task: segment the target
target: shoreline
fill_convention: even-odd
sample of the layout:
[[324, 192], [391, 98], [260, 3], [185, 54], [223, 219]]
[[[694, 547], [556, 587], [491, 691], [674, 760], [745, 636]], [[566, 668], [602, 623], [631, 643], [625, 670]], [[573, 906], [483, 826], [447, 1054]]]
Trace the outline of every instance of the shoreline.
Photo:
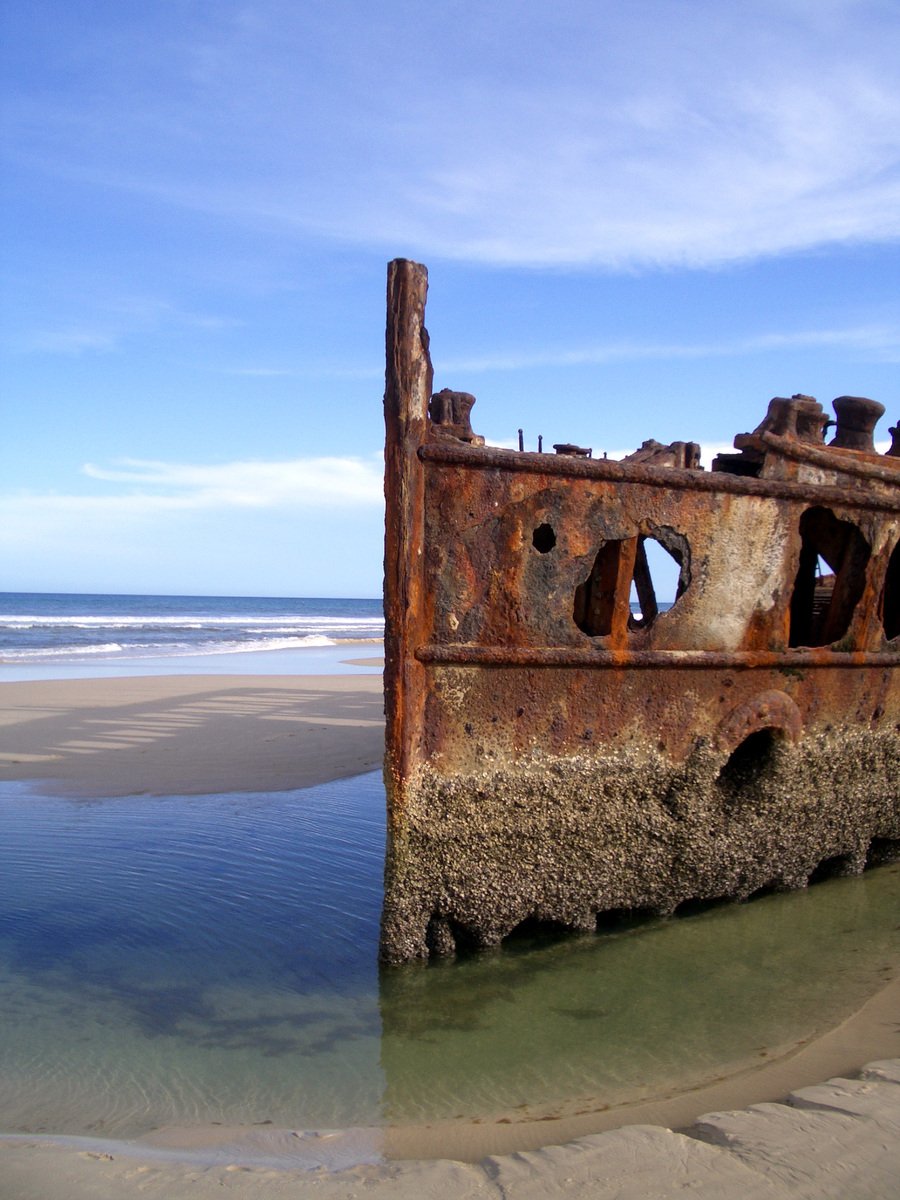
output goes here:
[[652, 1099], [609, 1106], [582, 1096], [575, 1112], [516, 1114], [502, 1113], [445, 1121], [314, 1130], [207, 1123], [166, 1126], [131, 1138], [109, 1138], [51, 1133], [0, 1132], [0, 1147], [21, 1143], [58, 1146], [143, 1160], [216, 1166], [225, 1161], [296, 1171], [319, 1169], [334, 1173], [353, 1167], [431, 1160], [477, 1163], [493, 1155], [508, 1155], [571, 1143], [635, 1126], [657, 1126], [677, 1132], [687, 1131], [709, 1112], [742, 1110], [758, 1104], [781, 1103], [791, 1094], [832, 1077], [854, 1077], [867, 1061], [900, 1061], [900, 973], [833, 1029], [770, 1060], [684, 1091]]
[[[0, 682], [0, 781], [53, 782], [54, 794], [75, 798], [141, 795], [192, 795], [289, 790], [363, 773], [380, 767], [383, 747], [382, 685], [380, 675], [362, 673], [318, 676], [207, 675], [146, 676]], [[63, 1158], [93, 1181], [83, 1194], [96, 1194], [96, 1170], [115, 1161], [136, 1175], [157, 1172], [168, 1181], [160, 1195], [180, 1196], [190, 1170], [210, 1179], [226, 1170], [255, 1176], [262, 1172], [288, 1180], [338, 1180], [349, 1171], [358, 1184], [360, 1171], [372, 1187], [382, 1180], [416, 1195], [423, 1161], [443, 1170], [441, 1195], [451, 1196], [454, 1163], [475, 1164], [490, 1155], [572, 1155], [572, 1146], [638, 1129], [685, 1130], [709, 1111], [778, 1103], [791, 1093], [835, 1075], [853, 1074], [871, 1060], [900, 1059], [900, 976], [896, 975], [840, 1025], [774, 1059], [689, 1091], [608, 1109], [583, 1099], [549, 1112], [503, 1114], [408, 1126], [304, 1132], [199, 1126], [155, 1131], [130, 1141], [9, 1134], [0, 1135], [2, 1164], [20, 1163], [26, 1175], [34, 1174], [34, 1191], [15, 1195], [51, 1197], [82, 1193], [52, 1190], [49, 1181]], [[121, 1166], [117, 1187], [125, 1186]]]
[[[0, 1135], [0, 1152], [7, 1182], [18, 1190], [6, 1194], [17, 1200], [120, 1200], [124, 1196], [156, 1196], [174, 1200], [220, 1195], [224, 1187], [237, 1196], [329, 1200], [347, 1200], [362, 1191], [378, 1200], [438, 1200], [527, 1200], [588, 1195], [594, 1200], [667, 1200], [678, 1192], [710, 1200], [827, 1200], [886, 1200], [895, 1195], [900, 1166], [900, 1059], [872, 1061], [850, 1075], [794, 1090], [779, 1100], [730, 1111], [707, 1111], [682, 1130], [639, 1123], [530, 1151], [489, 1155], [476, 1162], [443, 1157], [385, 1161], [363, 1131], [347, 1131], [347, 1138], [332, 1131], [259, 1130], [236, 1140], [234, 1129], [221, 1128], [214, 1152], [87, 1139]], [[323, 1169], [321, 1147], [338, 1166]]]

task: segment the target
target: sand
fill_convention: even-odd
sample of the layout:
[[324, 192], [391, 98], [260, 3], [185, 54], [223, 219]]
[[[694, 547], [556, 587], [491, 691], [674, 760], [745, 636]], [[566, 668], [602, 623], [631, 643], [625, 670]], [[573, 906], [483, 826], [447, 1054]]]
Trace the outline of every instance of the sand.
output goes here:
[[[130, 1144], [25, 1136], [0, 1139], [0, 1200], [53, 1200], [134, 1196], [203, 1197], [222, 1194], [336, 1198], [365, 1195], [419, 1198], [567, 1196], [662, 1198], [689, 1186], [691, 1196], [889, 1196], [885, 1181], [900, 1173], [900, 982], [894, 980], [842, 1026], [788, 1057], [688, 1094], [618, 1111], [563, 1113], [550, 1121], [463, 1123], [382, 1131], [168, 1130]], [[148, 677], [0, 683], [0, 780], [50, 781], [56, 794], [111, 796], [261, 792], [305, 787], [380, 767], [383, 743], [381, 679], [368, 674], [317, 677], [241, 676]], [[782, 1100], [799, 1087], [817, 1095], [817, 1102], [765, 1103], [726, 1120], [702, 1117], [712, 1110]], [[860, 1083], [807, 1086], [832, 1074], [849, 1075], [872, 1059], [896, 1060], [891, 1069], [874, 1068]]]
[[325, 1131], [222, 1131], [201, 1153], [187, 1143], [163, 1154], [154, 1145], [21, 1136], [0, 1139], [0, 1196], [5, 1200], [122, 1200], [129, 1197], [207, 1200], [223, 1194], [279, 1200], [347, 1200], [363, 1196], [378, 1200], [582, 1200], [670, 1200], [687, 1194], [694, 1200], [894, 1200], [900, 1175], [900, 1060], [870, 1063], [854, 1078], [838, 1078], [793, 1092], [785, 1103], [764, 1103], [743, 1110], [708, 1113], [683, 1131], [641, 1124], [512, 1155], [490, 1155], [476, 1163], [440, 1159], [378, 1162], [378, 1138], [359, 1135], [345, 1149], [359, 1164], [326, 1171], [315, 1165], [319, 1148], [343, 1136]]
[[162, 676], [0, 683], [0, 780], [50, 780], [56, 793], [119, 796], [144, 794], [177, 795], [276, 791], [305, 787], [381, 768], [383, 749], [382, 681], [378, 675], [325, 676]]

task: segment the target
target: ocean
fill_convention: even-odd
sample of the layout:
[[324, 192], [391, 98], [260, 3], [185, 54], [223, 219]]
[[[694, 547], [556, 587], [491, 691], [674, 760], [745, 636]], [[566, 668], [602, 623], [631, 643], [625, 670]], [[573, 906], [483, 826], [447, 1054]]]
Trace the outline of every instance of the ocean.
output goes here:
[[384, 633], [382, 599], [297, 598], [23, 593], [0, 593], [0, 677], [6, 678], [78, 673], [139, 671], [169, 669], [201, 672], [227, 670], [239, 673], [262, 668], [270, 672], [276, 654], [282, 670], [306, 674], [308, 667], [337, 659], [335, 654], [309, 653], [336, 648], [340, 654], [353, 653], [353, 644], [380, 643]]

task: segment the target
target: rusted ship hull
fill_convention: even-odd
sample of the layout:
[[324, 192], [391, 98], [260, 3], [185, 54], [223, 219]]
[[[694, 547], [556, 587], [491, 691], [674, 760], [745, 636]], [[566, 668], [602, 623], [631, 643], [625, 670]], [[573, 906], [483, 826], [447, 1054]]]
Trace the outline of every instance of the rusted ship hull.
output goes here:
[[[386, 396], [386, 546], [385, 565], [388, 840], [381, 953], [387, 963], [453, 952], [459, 945], [492, 946], [529, 917], [587, 931], [611, 911], [642, 909], [665, 913], [687, 900], [748, 896], [764, 886], [802, 887], [821, 864], [850, 873], [900, 841], [900, 549], [900, 460], [863, 449], [824, 446], [822, 410], [806, 397], [772, 404], [767, 420], [718, 471], [699, 471], [692, 443], [646, 449], [624, 462], [588, 459], [573, 446], [556, 455], [491, 449], [470, 432], [471, 396], [433, 392], [425, 314], [426, 269], [400, 259], [389, 267]], [[678, 598], [669, 612], [658, 606], [645, 554], [652, 539], [679, 563]], [[815, 563], [823, 558], [835, 573], [827, 589], [816, 588]], [[636, 620], [628, 600], [635, 585], [644, 615]]]

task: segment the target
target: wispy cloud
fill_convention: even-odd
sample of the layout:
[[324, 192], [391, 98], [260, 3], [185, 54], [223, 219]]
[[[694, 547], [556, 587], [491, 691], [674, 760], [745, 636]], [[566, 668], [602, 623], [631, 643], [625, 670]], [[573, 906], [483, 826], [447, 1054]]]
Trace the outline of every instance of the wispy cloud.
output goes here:
[[93, 328], [68, 326], [52, 329], [38, 330], [28, 335], [21, 347], [28, 352], [37, 352], [53, 354], [80, 354], [84, 352], [105, 352], [115, 349], [120, 340], [120, 331], [115, 331], [110, 328]]
[[[184, 543], [187, 528], [203, 528], [208, 521], [217, 529], [216, 542], [228, 541], [232, 523], [245, 514], [262, 542], [271, 523], [286, 520], [305, 530], [308, 544], [318, 546], [317, 555], [321, 563], [328, 531], [343, 519], [377, 523], [383, 500], [383, 468], [380, 454], [365, 458], [301, 458], [292, 460], [231, 462], [211, 465], [123, 459], [106, 466], [86, 465], [82, 473], [97, 485], [90, 494], [76, 488], [58, 492], [19, 492], [0, 495], [0, 547], [30, 555], [38, 545], [46, 555], [71, 556], [73, 546], [82, 547], [85, 564], [102, 555], [139, 560], [142, 545], [150, 559], [169, 543]], [[187, 562], [209, 555], [211, 548], [198, 544], [192, 552], [181, 548]], [[255, 553], [249, 544], [242, 553]]]
[[238, 377], [255, 378], [309, 378], [359, 380], [383, 380], [384, 368], [380, 364], [376, 366], [356, 366], [309, 362], [295, 367], [243, 366], [215, 368], [222, 374]]
[[145, 505], [151, 508], [216, 508], [321, 507], [377, 505], [383, 501], [383, 470], [379, 455], [369, 460], [346, 457], [301, 458], [282, 461], [245, 461], [209, 465], [123, 459], [108, 467], [86, 464], [83, 472], [90, 478], [101, 482], [129, 485], [129, 492], [115, 498], [137, 506]]
[[22, 492], [0, 495], [0, 543], [9, 580], [22, 580], [17, 586], [76, 590], [206, 592], [292, 595], [369, 594], [376, 592], [381, 560], [382, 494], [380, 455], [365, 459], [299, 459], [287, 461], [222, 463], [213, 465], [125, 460], [107, 466], [86, 468], [88, 494], [76, 486], [60, 492]]
[[[813, 4], [767, 0], [743, 6], [703, 0], [685, 6], [650, 0], [619, 5], [573, 0], [552, 7], [509, 0], [422, 9], [410, 28], [408, 3], [392, 0], [347, 19], [346, 6], [257, 0], [252, 7], [223, 0], [214, 17], [167, 28], [161, 16], [131, 17], [131, 56], [121, 63], [94, 47], [102, 67], [92, 91], [53, 105], [36, 92], [11, 109], [19, 161], [271, 231], [497, 264], [594, 265], [617, 269], [673, 265], [710, 266], [821, 246], [900, 239], [900, 27], [895, 6], [875, 0]], [[384, 72], [382, 63], [414, 39], [402, 72]]]
[[221, 373], [238, 377], [257, 378], [285, 378], [296, 377], [300, 372], [290, 368], [283, 368], [259, 366], [248, 366], [245, 367], [220, 368]]
[[[569, 346], [549, 346], [493, 352], [487, 355], [441, 358], [436, 364], [442, 372], [510, 372], [545, 367], [563, 368], [619, 362], [659, 360], [696, 360], [759, 355], [774, 352], [820, 348], [855, 352], [869, 361], [900, 362], [900, 326], [884, 322], [841, 328], [796, 330], [784, 332], [766, 332], [744, 337], [704, 342], [648, 342], [625, 340]], [[316, 378], [378, 380], [384, 376], [382, 366], [353, 366], [308, 363], [300, 367], [247, 366], [218, 368], [223, 374], [254, 378]]]
[[92, 288], [85, 288], [85, 292], [77, 298], [64, 301], [64, 307], [80, 309], [77, 319], [69, 319], [62, 314], [52, 326], [39, 326], [17, 339], [10, 338], [16, 350], [27, 353], [35, 352], [66, 355], [114, 351], [120, 349], [132, 336], [183, 330], [212, 333], [235, 328], [241, 323], [233, 317], [185, 310], [162, 298], [112, 294]]
[[769, 332], [742, 338], [693, 343], [661, 343], [622, 341], [567, 348], [561, 347], [508, 352], [441, 362], [444, 371], [514, 371], [542, 367], [559, 367], [601, 364], [621, 361], [697, 359], [764, 354], [772, 351], [811, 348], [854, 350], [867, 357], [889, 362], [900, 360], [900, 329], [886, 324], [839, 329], [803, 330], [783, 333]]

